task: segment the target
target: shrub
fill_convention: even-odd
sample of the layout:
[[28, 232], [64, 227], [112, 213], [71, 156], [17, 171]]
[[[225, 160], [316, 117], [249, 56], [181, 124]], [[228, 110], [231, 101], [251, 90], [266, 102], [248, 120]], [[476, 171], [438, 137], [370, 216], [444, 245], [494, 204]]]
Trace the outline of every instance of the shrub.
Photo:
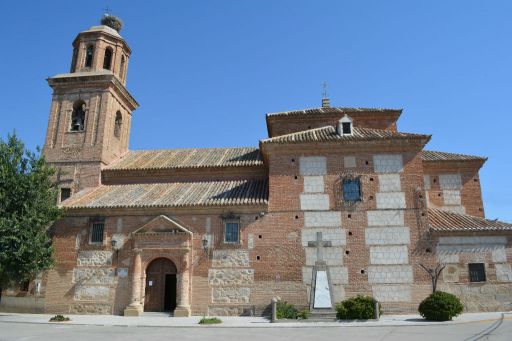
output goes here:
[[300, 319], [308, 319], [310, 316], [310, 311], [308, 310], [303, 310], [299, 312], [298, 311], [297, 318]]
[[62, 315], [60, 314], [59, 314], [50, 318], [49, 322], [57, 322], [70, 321], [70, 318]]
[[421, 316], [428, 320], [439, 321], [447, 321], [460, 314], [463, 310], [463, 306], [458, 297], [454, 295], [444, 292], [440, 291], [436, 291], [422, 301], [419, 306], [418, 310]]
[[297, 308], [291, 304], [289, 304], [286, 302], [279, 301], [277, 302], [276, 311], [277, 319], [296, 319], [298, 318], [298, 314], [299, 312]]
[[[348, 299], [340, 303], [336, 304], [336, 313], [337, 319], [374, 319], [374, 299], [369, 296], [359, 295]], [[382, 308], [379, 303], [379, 316], [382, 312]]]
[[218, 324], [222, 323], [222, 320], [216, 317], [207, 317], [203, 316], [203, 317], [199, 322], [199, 324], [207, 325], [212, 324]]

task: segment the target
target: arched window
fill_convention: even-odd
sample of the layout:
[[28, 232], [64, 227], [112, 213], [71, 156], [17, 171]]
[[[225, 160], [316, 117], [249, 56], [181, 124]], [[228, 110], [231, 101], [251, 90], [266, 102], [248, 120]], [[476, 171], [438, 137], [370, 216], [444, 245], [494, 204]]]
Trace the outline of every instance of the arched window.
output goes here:
[[121, 134], [122, 120], [122, 115], [120, 111], [117, 111], [115, 119], [114, 134], [115, 137], [119, 138]]
[[86, 52], [86, 56], [85, 67], [92, 67], [93, 61], [94, 51], [94, 47], [93, 45], [89, 45], [87, 48]]
[[70, 130], [73, 131], [84, 131], [85, 127], [85, 115], [86, 105], [84, 101], [80, 100], [75, 102], [73, 106], [73, 110], [71, 119], [71, 123]]
[[121, 59], [119, 74], [121, 79], [123, 78], [125, 65], [125, 56], [123, 55], [122, 54]]
[[109, 47], [107, 47], [105, 51], [103, 63], [103, 68], [107, 70], [110, 70], [111, 68], [112, 56], [113, 52], [111, 48]]

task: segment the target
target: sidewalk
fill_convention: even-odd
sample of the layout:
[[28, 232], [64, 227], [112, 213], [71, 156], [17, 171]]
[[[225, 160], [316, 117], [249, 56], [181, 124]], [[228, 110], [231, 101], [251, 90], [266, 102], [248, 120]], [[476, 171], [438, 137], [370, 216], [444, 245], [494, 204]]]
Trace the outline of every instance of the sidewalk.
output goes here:
[[[285, 322], [271, 323], [266, 318], [258, 317], [221, 317], [223, 324], [203, 326], [198, 324], [202, 316], [184, 317], [169, 317], [164, 314], [149, 313], [139, 317], [128, 317], [109, 315], [67, 315], [72, 321], [60, 323], [50, 323], [54, 324], [83, 325], [111, 326], [144, 327], [209, 328], [283, 328], [348, 327], [396, 326], [418, 326], [445, 325], [476, 322], [505, 319], [512, 319], [512, 312], [487, 312], [483, 313], [466, 313], [459, 316], [452, 321], [442, 322], [432, 322], [423, 320], [419, 315], [383, 315], [379, 321], [370, 320], [366, 321], [318, 322]], [[0, 326], [2, 322], [21, 323], [50, 324], [49, 319], [55, 315], [45, 314], [28, 314], [0, 313]]]

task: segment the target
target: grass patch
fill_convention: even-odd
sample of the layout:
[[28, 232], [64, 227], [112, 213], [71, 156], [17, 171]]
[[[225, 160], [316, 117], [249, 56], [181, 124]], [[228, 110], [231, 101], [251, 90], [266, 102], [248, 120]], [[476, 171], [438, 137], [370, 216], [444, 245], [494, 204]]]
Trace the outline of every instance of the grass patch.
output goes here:
[[61, 322], [70, 321], [70, 318], [62, 315], [60, 314], [59, 314], [50, 318], [49, 322]]
[[199, 322], [199, 324], [204, 325], [218, 324], [222, 323], [222, 320], [216, 317], [207, 317], [203, 316], [203, 317]]

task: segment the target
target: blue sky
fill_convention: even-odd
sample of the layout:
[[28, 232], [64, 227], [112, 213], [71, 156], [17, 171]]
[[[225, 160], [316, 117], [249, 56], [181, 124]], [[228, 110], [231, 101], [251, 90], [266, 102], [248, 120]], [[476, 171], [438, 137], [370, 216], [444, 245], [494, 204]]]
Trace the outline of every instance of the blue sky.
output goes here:
[[489, 160], [480, 173], [487, 217], [512, 222], [510, 173], [512, 166], [510, 148], [512, 56], [512, 1], [324, 1], [320, 0], [144, 1], [111, 0], [93, 1], [4, 1], [0, 3], [2, 42], [0, 65], [0, 92], [2, 100], [0, 138], [15, 130], [31, 149], [43, 144], [49, 111], [51, 92], [45, 80], [49, 76], [68, 71], [72, 52], [71, 43], [78, 32], [96, 24], [107, 6], [126, 23], [122, 33], [133, 51], [129, 66], [127, 87], [142, 106], [134, 112], [130, 149], [146, 149], [192, 147], [255, 146], [266, 135], [264, 113], [320, 106], [322, 81], [328, 81], [331, 105], [404, 108], [399, 130], [433, 134], [429, 149], [488, 156]]

